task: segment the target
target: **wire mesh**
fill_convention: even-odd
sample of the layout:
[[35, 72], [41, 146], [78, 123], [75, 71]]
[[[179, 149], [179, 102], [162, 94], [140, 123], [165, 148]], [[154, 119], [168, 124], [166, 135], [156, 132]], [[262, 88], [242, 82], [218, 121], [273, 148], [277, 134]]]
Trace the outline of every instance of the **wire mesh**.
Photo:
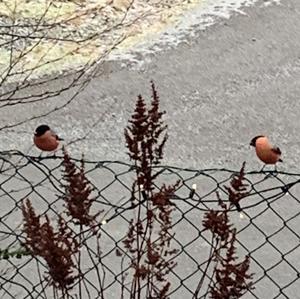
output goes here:
[[[268, 171], [260, 172], [245, 172], [249, 193], [241, 202], [242, 213], [235, 208], [230, 209], [230, 220], [237, 229], [237, 254], [241, 259], [246, 255], [250, 255], [250, 268], [254, 275], [254, 288], [245, 293], [242, 298], [297, 298], [300, 285], [300, 252], [299, 243], [300, 227], [299, 190], [300, 174]], [[51, 221], [55, 221], [64, 208], [62, 183], [63, 177], [62, 156], [55, 156], [42, 158], [30, 156], [14, 151], [0, 153], [0, 199], [1, 203], [0, 216], [0, 298], [56, 298], [46, 278], [47, 266], [43, 259], [35, 256], [27, 255], [20, 257], [16, 255], [5, 256], [9, 253], [17, 252], [25, 238], [22, 225], [22, 201], [29, 198], [37, 213], [48, 216]], [[85, 161], [85, 173], [93, 189], [94, 201], [91, 212], [104, 211], [99, 220], [101, 235], [98, 243], [93, 236], [93, 231], [86, 231], [85, 246], [81, 254], [82, 263], [80, 284], [76, 284], [70, 292], [69, 297], [75, 298], [130, 298], [130, 285], [123, 280], [131, 275], [130, 256], [124, 247], [124, 241], [136, 206], [140, 204], [144, 207], [145, 202], [132, 204], [132, 184], [135, 178], [135, 169], [133, 165], [116, 161]], [[186, 169], [168, 166], [156, 166], [154, 170], [160, 173], [155, 182], [158, 189], [162, 183], [173, 184], [179, 179], [181, 183], [171, 200], [174, 207], [172, 214], [172, 247], [178, 250], [172, 258], [177, 264], [168, 275], [171, 286], [168, 294], [170, 298], [192, 298], [200, 278], [204, 271], [212, 244], [210, 233], [203, 229], [202, 221], [205, 212], [217, 208], [218, 200], [216, 194], [217, 190], [224, 201], [228, 200], [228, 192], [224, 186], [228, 185], [235, 171], [227, 169], [210, 169], [200, 170]], [[207, 282], [202, 287], [196, 298], [209, 298], [209, 283], [212, 273], [207, 271]], [[190, 196], [193, 184], [198, 185], [194, 195]], [[71, 159], [79, 166], [80, 159]]]

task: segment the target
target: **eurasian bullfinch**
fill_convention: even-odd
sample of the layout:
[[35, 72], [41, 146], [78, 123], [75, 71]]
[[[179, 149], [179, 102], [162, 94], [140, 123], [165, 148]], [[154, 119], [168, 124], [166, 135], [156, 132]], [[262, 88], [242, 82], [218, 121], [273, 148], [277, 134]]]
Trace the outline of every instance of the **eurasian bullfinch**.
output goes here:
[[255, 147], [256, 153], [259, 159], [266, 164], [271, 164], [275, 165], [275, 170], [276, 168], [276, 163], [278, 162], [282, 162], [281, 155], [281, 150], [277, 147], [273, 147], [270, 143], [267, 137], [262, 135], [260, 135], [253, 138], [250, 143], [251, 146]]
[[48, 125], [41, 125], [37, 127], [35, 131], [33, 140], [35, 145], [41, 150], [43, 151], [47, 151], [51, 152], [56, 150], [57, 149], [59, 145], [59, 141], [63, 140], [54, 132], [52, 131]]

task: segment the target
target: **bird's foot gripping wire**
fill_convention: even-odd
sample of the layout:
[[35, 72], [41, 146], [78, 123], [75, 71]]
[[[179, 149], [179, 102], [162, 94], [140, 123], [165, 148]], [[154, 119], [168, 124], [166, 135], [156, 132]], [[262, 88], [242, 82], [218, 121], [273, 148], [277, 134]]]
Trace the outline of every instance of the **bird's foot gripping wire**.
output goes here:
[[43, 158], [43, 152], [42, 152], [36, 157], [32, 157], [33, 160], [39, 162], [37, 161], [41, 161]]
[[277, 170], [272, 170], [274, 171], [270, 171], [268, 175], [268, 177], [277, 177], [278, 175], [278, 174]]
[[48, 158], [51, 158], [56, 159], [57, 157], [56, 152], [57, 151], [53, 152], [47, 155]]
[[274, 169], [275, 170], [270, 170], [264, 171], [264, 169], [266, 165], [266, 163], [260, 170], [259, 172], [263, 173], [267, 173], [265, 178], [274, 177], [276, 177], [278, 174], [277, 167], [275, 164]]
[[277, 167], [275, 164], [274, 169], [273, 171], [270, 171], [270, 175], [273, 175], [271, 176], [276, 177], [278, 174]]
[[259, 172], [263, 172], [264, 169], [266, 165], [266, 163], [260, 170]]

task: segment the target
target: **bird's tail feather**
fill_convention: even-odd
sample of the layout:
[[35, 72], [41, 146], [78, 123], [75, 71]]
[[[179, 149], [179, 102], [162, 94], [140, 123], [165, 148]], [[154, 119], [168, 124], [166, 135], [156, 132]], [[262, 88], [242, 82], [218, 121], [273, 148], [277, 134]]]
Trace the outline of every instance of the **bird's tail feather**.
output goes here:
[[55, 134], [56, 140], [60, 141], [64, 141], [64, 139], [59, 137], [60, 136], [56, 135]]

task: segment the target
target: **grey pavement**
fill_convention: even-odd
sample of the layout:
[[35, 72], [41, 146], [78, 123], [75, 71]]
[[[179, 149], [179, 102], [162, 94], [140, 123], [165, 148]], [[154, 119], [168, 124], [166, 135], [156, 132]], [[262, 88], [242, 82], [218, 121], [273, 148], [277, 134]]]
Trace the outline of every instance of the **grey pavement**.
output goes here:
[[[106, 63], [106, 73], [93, 81], [77, 99], [64, 109], [44, 118], [42, 122], [48, 123], [69, 141], [84, 135], [103, 111], [107, 111], [105, 117], [94, 129], [87, 139], [74, 145], [71, 149], [73, 154], [78, 155], [83, 151], [88, 158], [104, 160], [109, 159], [123, 160], [127, 159], [124, 143], [123, 130], [133, 109], [137, 95], [142, 94], [147, 100], [150, 93], [150, 79], [155, 81], [161, 100], [161, 107], [167, 111], [166, 121], [169, 126], [169, 134], [164, 163], [186, 167], [205, 168], [221, 166], [237, 169], [243, 161], [249, 162], [249, 168], [257, 169], [260, 165], [248, 144], [252, 137], [258, 134], [267, 134], [272, 142], [282, 148], [284, 163], [281, 169], [290, 170], [299, 169], [300, 137], [299, 107], [300, 81], [300, 2], [296, 0], [284, 0], [281, 4], [264, 7], [260, 5], [243, 9], [247, 14], [237, 14], [227, 20], [222, 20], [205, 30], [196, 30], [195, 37], [188, 37], [178, 47], [140, 58], [149, 61], [139, 70], [130, 69], [125, 62]], [[24, 106], [0, 111], [0, 125], [7, 124], [46, 111], [69, 98], [66, 93], [41, 105]], [[33, 121], [16, 128], [16, 132], [1, 132], [0, 139], [1, 149], [28, 149], [32, 143], [31, 132], [42, 121]]]
[[[238, 14], [204, 30], [197, 30], [194, 37], [186, 37], [186, 41], [175, 47], [143, 58], [149, 62], [138, 69], [127, 66], [130, 62], [110, 62], [105, 65], [106, 73], [93, 81], [77, 100], [62, 110], [43, 120], [48, 123], [69, 141], [83, 135], [104, 111], [108, 112], [86, 140], [74, 144], [70, 149], [75, 156], [84, 152], [86, 157], [95, 160], [115, 160], [128, 161], [124, 143], [123, 130], [132, 111], [138, 94], [142, 94], [147, 100], [150, 94], [150, 79], [154, 80], [161, 99], [161, 107], [167, 111], [166, 118], [170, 136], [166, 148], [164, 163], [174, 166], [198, 168], [223, 167], [233, 169], [239, 169], [243, 161], [248, 161], [247, 170], [258, 170], [261, 166], [248, 142], [257, 134], [265, 134], [282, 149], [284, 162], [279, 169], [299, 173], [300, 147], [299, 97], [300, 93], [300, 2], [296, 0], [283, 0], [281, 5], [262, 7], [258, 5], [244, 9], [247, 14]], [[299, 273], [299, 239], [293, 231], [299, 234], [299, 203], [294, 197], [299, 198], [299, 189], [297, 185], [288, 196], [267, 203], [258, 196], [249, 198], [247, 204], [262, 201], [258, 206], [247, 210], [248, 215], [256, 218], [251, 223], [247, 217], [242, 221], [237, 213], [231, 214], [232, 220], [238, 228], [248, 227], [238, 236], [245, 247], [239, 247], [239, 253], [243, 255], [261, 245], [252, 255], [251, 269], [259, 277], [264, 274], [260, 264], [269, 269], [268, 274], [257, 285], [257, 289], [242, 298], [297, 298], [299, 287], [299, 276], [287, 263], [291, 263]], [[53, 208], [61, 209], [60, 204], [55, 202], [55, 191], [51, 183], [60, 181], [45, 182], [45, 186], [36, 185], [34, 193], [25, 181], [21, 184], [15, 178], [1, 183], [2, 195], [9, 202], [2, 210], [3, 215], [15, 206], [15, 201], [30, 196], [38, 210], [43, 211], [48, 208], [48, 203], [41, 199], [41, 193]], [[0, 148], [6, 150], [10, 148], [25, 150], [31, 146], [32, 131], [38, 123], [33, 121], [17, 128], [15, 132], [0, 132]], [[184, 219], [175, 226], [176, 236], [183, 243], [188, 243], [190, 238], [198, 237], [197, 226], [201, 227], [203, 213], [198, 214], [198, 210], [190, 209], [190, 202], [180, 202], [182, 210], [189, 210]], [[0, 111], [0, 126], [39, 113], [67, 100], [68, 93], [43, 105], [24, 106], [12, 111]], [[200, 238], [178, 257], [179, 266], [175, 271], [183, 276], [198, 268], [185, 254], [191, 254], [201, 260], [207, 257], [207, 246]], [[103, 237], [102, 250], [110, 250], [112, 245], [109, 235], [119, 239], [127, 228], [127, 222], [117, 218], [107, 226], [108, 234]], [[27, 165], [17, 176], [24, 175], [33, 182], [42, 180], [52, 164], [42, 167], [38, 164]], [[90, 180], [100, 189], [115, 176], [100, 167], [89, 173]], [[215, 199], [214, 188], [215, 182], [200, 174], [196, 181], [201, 195], [213, 192], [207, 199]], [[112, 201], [118, 199], [124, 194], [129, 195], [128, 190], [117, 184], [101, 194]], [[263, 181], [259, 173], [250, 177], [253, 182], [258, 182], [257, 190], [278, 186], [279, 181], [271, 179]], [[20, 223], [20, 209], [7, 216], [7, 223], [13, 227]], [[119, 269], [119, 260], [107, 256], [107, 264], [110, 269]], [[198, 278], [194, 276], [183, 283], [191, 288], [195, 287]], [[174, 298], [191, 295], [182, 286]], [[119, 291], [118, 287], [108, 290], [108, 297], [116, 296]], [[34, 275], [29, 266], [21, 271], [30, 278]], [[281, 174], [279, 178], [286, 182], [297, 178]], [[16, 186], [22, 190], [13, 192], [14, 199], [6, 198]], [[221, 182], [224, 173], [216, 172], [212, 174]], [[178, 278], [172, 277], [176, 287], [182, 283]], [[174, 220], [181, 219], [181, 213], [175, 211]], [[59, 169], [50, 175], [61, 176]], [[284, 289], [284, 295], [277, 293], [280, 287]], [[123, 180], [130, 186], [130, 177]], [[282, 219], [288, 220], [285, 229]], [[271, 198], [274, 190], [266, 193]], [[293, 286], [285, 288], [294, 279]], [[279, 252], [289, 252], [283, 257]], [[113, 275], [108, 275], [108, 279], [114, 279]], [[274, 287], [273, 280], [280, 285]], [[265, 235], [272, 236], [266, 241]], [[128, 212], [127, 219], [132, 216]], [[195, 181], [189, 180], [190, 185]]]

